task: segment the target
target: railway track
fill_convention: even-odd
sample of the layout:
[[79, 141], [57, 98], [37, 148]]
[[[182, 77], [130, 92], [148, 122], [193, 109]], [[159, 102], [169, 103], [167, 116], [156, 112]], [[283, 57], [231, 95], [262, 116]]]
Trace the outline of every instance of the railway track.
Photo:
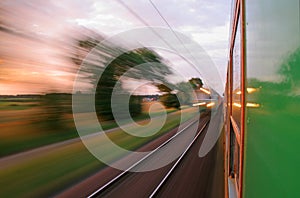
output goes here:
[[[88, 196], [89, 198], [100, 197], [118, 197], [125, 193], [131, 192], [136, 197], [154, 197], [160, 190], [164, 185], [168, 179], [178, 166], [189, 151], [195, 142], [199, 137], [206, 127], [209, 121], [209, 117], [208, 116], [201, 119], [201, 122], [195, 121], [185, 127], [180, 131], [164, 142], [141, 159], [109, 181], [96, 190]], [[167, 157], [166, 153], [167, 145], [173, 143], [177, 144], [182, 141], [186, 141], [190, 141], [185, 143], [185, 148], [181, 150], [180, 155], [174, 161], [167, 165], [163, 167], [156, 170], [145, 172], [134, 172], [142, 167], [149, 166], [164, 157]], [[190, 130], [194, 126], [192, 125], [197, 125], [198, 132], [196, 133]], [[185, 137], [190, 136], [193, 134], [192, 140]]]

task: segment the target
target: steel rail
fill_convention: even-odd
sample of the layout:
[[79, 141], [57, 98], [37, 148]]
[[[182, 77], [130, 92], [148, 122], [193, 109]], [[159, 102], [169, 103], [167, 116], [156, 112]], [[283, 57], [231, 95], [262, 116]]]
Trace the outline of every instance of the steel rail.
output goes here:
[[[179, 135], [188, 128], [194, 124], [199, 121], [198, 119], [194, 121], [193, 121], [185, 127], [171, 137], [159, 146], [157, 147], [142, 158], [136, 162], [124, 171], [118, 175], [102, 186], [88, 196], [88, 198], [92, 198], [102, 192], [118, 180], [126, 174], [132, 169], [141, 163], [157, 151], [161, 148], [167, 144], [172, 140]], [[206, 126], [206, 125], [208, 121], [207, 120], [204, 126]], [[202, 128], [200, 131], [201, 131], [204, 129]], [[199, 135], [198, 133], [197, 137]]]
[[207, 125], [209, 121], [206, 121], [206, 122], [203, 127], [199, 130], [198, 134], [196, 135], [192, 141], [181, 155], [177, 160], [176, 162], [168, 172], [158, 185], [154, 190], [149, 197], [150, 198], [154, 197], [162, 187], [165, 183], [169, 177], [173, 172], [177, 166], [181, 161], [184, 157], [188, 151], [194, 143], [196, 140], [200, 135]]

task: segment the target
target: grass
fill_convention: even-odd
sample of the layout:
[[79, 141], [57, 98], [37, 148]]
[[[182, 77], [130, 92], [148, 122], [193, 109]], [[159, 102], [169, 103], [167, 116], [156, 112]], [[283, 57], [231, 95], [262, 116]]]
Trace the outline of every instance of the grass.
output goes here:
[[[0, 157], [6, 156], [28, 150], [47, 145], [79, 137], [71, 113], [68, 114], [64, 113], [64, 117], [60, 120], [51, 122], [44, 108], [38, 106], [30, 100], [18, 101], [0, 101], [0, 112], [0, 126], [2, 130], [0, 132]], [[113, 121], [105, 121], [101, 123], [103, 130], [106, 130], [118, 127], [117, 123]], [[148, 113], [144, 113], [134, 118], [135, 121], [141, 121], [149, 118]], [[154, 117], [162, 115], [165, 112], [160, 109], [156, 109], [156, 111], [152, 114]], [[95, 123], [86, 123], [86, 127], [96, 132], [92, 129], [96, 128]], [[172, 113], [178, 111], [175, 109], [166, 109], [166, 114]], [[10, 105], [18, 103], [16, 107]]]
[[[0, 184], [1, 188], [0, 193], [0, 197], [46, 197], [50, 196], [85, 178], [104, 167], [104, 164], [95, 159], [85, 148], [80, 141], [74, 143], [59, 147], [36, 154], [30, 157], [11, 160], [0, 164]], [[137, 139], [131, 136], [126, 136], [123, 131], [119, 129], [109, 133], [109, 137], [120, 146], [130, 150], [134, 150], [140, 147], [146, 143], [176, 127], [179, 123], [181, 112], [178, 111], [168, 115], [167, 123], [158, 133], [151, 137]], [[112, 150], [107, 147], [107, 157], [113, 161], [121, 157], [121, 154]], [[196, 112], [194, 109], [186, 109], [182, 111], [182, 113], [185, 121], [192, 118]], [[96, 140], [93, 136], [89, 141], [96, 141], [95, 143], [102, 145], [105, 143], [101, 135]]]
[[30, 102], [24, 101], [0, 101], [0, 110], [24, 110], [29, 109], [33, 107], [37, 106], [39, 105], [35, 102], [29, 101]]
[[70, 130], [66, 132], [64, 132], [58, 131], [57, 133], [53, 132], [49, 133], [29, 134], [26, 136], [18, 136], [14, 138], [4, 139], [1, 140], [0, 149], [0, 155], [1, 157], [17, 153], [35, 148], [59, 142], [78, 137], [78, 135], [75, 130]]
[[85, 148], [80, 142], [66, 146], [62, 148], [57, 148], [37, 156], [31, 159], [24, 159], [17, 163], [9, 164], [7, 167], [0, 170], [0, 177], [2, 178], [0, 182], [1, 188], [0, 197], [43, 197], [47, 195], [49, 196], [52, 192], [57, 192], [66, 186], [69, 185], [83, 177], [92, 173], [98, 169], [104, 166], [104, 165], [94, 158]]
[[[13, 120], [0, 123], [1, 130], [0, 133], [1, 144], [0, 145], [0, 155], [1, 157], [35, 148], [46, 145], [78, 137], [75, 127], [72, 120], [66, 120], [61, 123], [61, 126], [65, 126], [58, 128], [51, 126], [50, 122], [43, 119], [39, 120], [31, 120], [31, 118], [26, 118], [27, 114], [21, 115], [23, 111], [16, 111], [20, 114], [13, 115]], [[7, 119], [11, 119], [8, 116]], [[34, 119], [40, 119], [39, 117]], [[69, 125], [72, 127], [67, 127]]]

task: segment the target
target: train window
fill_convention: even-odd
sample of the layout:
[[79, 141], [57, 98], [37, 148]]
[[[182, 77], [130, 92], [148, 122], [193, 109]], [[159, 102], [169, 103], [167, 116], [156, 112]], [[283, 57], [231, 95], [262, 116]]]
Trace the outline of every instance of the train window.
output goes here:
[[227, 173], [230, 178], [234, 181], [236, 193], [240, 195], [242, 186], [242, 170], [243, 148], [242, 140], [243, 132], [242, 126], [243, 100], [242, 86], [244, 78], [242, 76], [243, 69], [242, 56], [243, 58], [242, 51], [243, 44], [242, 41], [241, 28], [240, 5], [241, 7], [240, 1], [236, 1], [236, 7], [234, 11], [234, 18], [232, 28], [232, 34], [230, 50], [230, 64], [228, 68], [227, 83], [228, 88], [227, 93], [227, 100], [228, 104], [227, 108], [227, 120], [230, 124], [227, 127], [227, 136], [229, 140], [227, 147], [227, 154], [228, 158], [227, 165]]
[[238, 192], [239, 180], [240, 168], [239, 164], [240, 158], [240, 147], [239, 136], [237, 136], [235, 128], [233, 125], [233, 122], [231, 122], [230, 127], [230, 132], [229, 130], [230, 135], [229, 150], [229, 174], [230, 178], [234, 179], [236, 183], [236, 189]]
[[234, 156], [235, 144], [236, 140], [235, 135], [233, 131], [232, 124], [230, 127], [230, 149], [229, 156], [230, 154], [229, 159], [229, 174], [231, 178], [234, 178], [235, 177], [234, 172], [235, 172], [234, 169]]
[[233, 48], [232, 59], [232, 115], [238, 127], [239, 128], [240, 128], [241, 112], [241, 64], [241, 49], [240, 44], [241, 46], [240, 35], [240, 26], [238, 21], [237, 26], [235, 40]]

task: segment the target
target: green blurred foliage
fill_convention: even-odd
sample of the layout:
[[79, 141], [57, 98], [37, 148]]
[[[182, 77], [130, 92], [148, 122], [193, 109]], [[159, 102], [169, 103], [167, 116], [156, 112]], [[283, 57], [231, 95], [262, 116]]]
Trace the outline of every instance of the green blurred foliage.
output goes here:
[[[166, 82], [165, 77], [172, 73], [162, 58], [154, 51], [144, 47], [130, 51], [123, 49], [115, 43], [100, 43], [101, 37], [100, 35], [94, 35], [82, 40], [77, 41], [75, 54], [72, 60], [77, 66], [81, 65], [81, 70], [84, 75], [79, 77], [83, 79], [92, 85], [96, 85], [95, 89], [96, 89], [95, 101], [96, 111], [100, 121], [115, 120], [112, 113], [111, 100], [113, 91], [117, 83], [123, 83], [118, 79], [126, 73], [126, 77], [136, 80], [146, 80], [153, 83], [160, 82]], [[136, 97], [130, 97], [129, 104], [130, 115], [135, 116], [141, 114], [141, 100]], [[88, 58], [84, 60], [84, 56], [81, 54], [87, 54], [90, 52], [96, 57], [96, 60], [91, 60]], [[129, 97], [129, 92], [120, 86], [117, 93], [122, 95], [127, 94]], [[143, 64], [147, 66], [135, 67]], [[98, 74], [101, 74], [100, 79]]]
[[199, 78], [191, 78], [189, 81], [190, 85], [195, 89], [199, 88], [203, 86], [203, 83], [201, 79]]
[[[121, 76], [130, 69], [142, 64], [149, 63], [149, 68], [148, 66], [146, 71], [143, 67], [136, 69], [136, 71], [129, 74], [134, 79], [146, 79], [150, 81], [154, 81], [163, 79], [165, 74], [170, 72], [167, 67], [163, 64], [151, 64], [148, 62], [153, 62], [162, 63], [160, 57], [154, 52], [146, 48], [144, 48], [122, 54], [116, 58], [109, 64], [105, 68], [97, 84], [96, 93], [96, 111], [99, 116], [100, 120], [112, 120], [114, 119], [111, 106], [111, 101], [112, 93], [116, 84]], [[130, 116], [136, 116], [142, 113], [141, 100], [137, 97], [131, 96], [129, 103]], [[130, 94], [122, 88], [119, 88], [118, 93], [121, 94]]]
[[62, 129], [66, 128], [65, 124], [63, 122], [63, 118], [64, 114], [73, 112], [71, 110], [71, 94], [57, 93], [50, 93], [41, 97], [41, 102], [40, 107], [42, 108], [44, 116], [43, 117], [45, 120], [46, 127], [49, 129], [54, 129], [54, 130], [58, 129]]
[[131, 117], [135, 117], [141, 114], [142, 112], [142, 107], [141, 102], [142, 104], [142, 98], [138, 96], [131, 95], [130, 98], [129, 105], [129, 109]]
[[[282, 62], [277, 73], [270, 73], [273, 75], [281, 75], [280, 80], [272, 80], [248, 79], [247, 83], [247, 87], [252, 87], [257, 89], [257, 91], [246, 95], [247, 102], [253, 102], [259, 104], [259, 108], [247, 108], [246, 121], [247, 121], [246, 130], [246, 146], [245, 161], [246, 165], [245, 172], [245, 185], [249, 187], [245, 189], [245, 197], [257, 197], [258, 194], [262, 197], [270, 196], [275, 197], [298, 197], [299, 187], [298, 183], [299, 177], [299, 168], [298, 164], [300, 163], [299, 148], [300, 134], [299, 136], [300, 127], [299, 123], [300, 117], [300, 92], [299, 88], [300, 76], [300, 48], [287, 56]], [[271, 189], [274, 189], [274, 185], [277, 188], [276, 193], [272, 193]]]
[[160, 97], [159, 99], [166, 108], [173, 108], [180, 109], [180, 103], [176, 95], [174, 94], [168, 93], [166, 94], [165, 94], [161, 96]]
[[163, 84], [158, 84], [157, 87], [158, 88], [160, 92], [165, 93], [169, 93], [173, 90], [167, 86]]

